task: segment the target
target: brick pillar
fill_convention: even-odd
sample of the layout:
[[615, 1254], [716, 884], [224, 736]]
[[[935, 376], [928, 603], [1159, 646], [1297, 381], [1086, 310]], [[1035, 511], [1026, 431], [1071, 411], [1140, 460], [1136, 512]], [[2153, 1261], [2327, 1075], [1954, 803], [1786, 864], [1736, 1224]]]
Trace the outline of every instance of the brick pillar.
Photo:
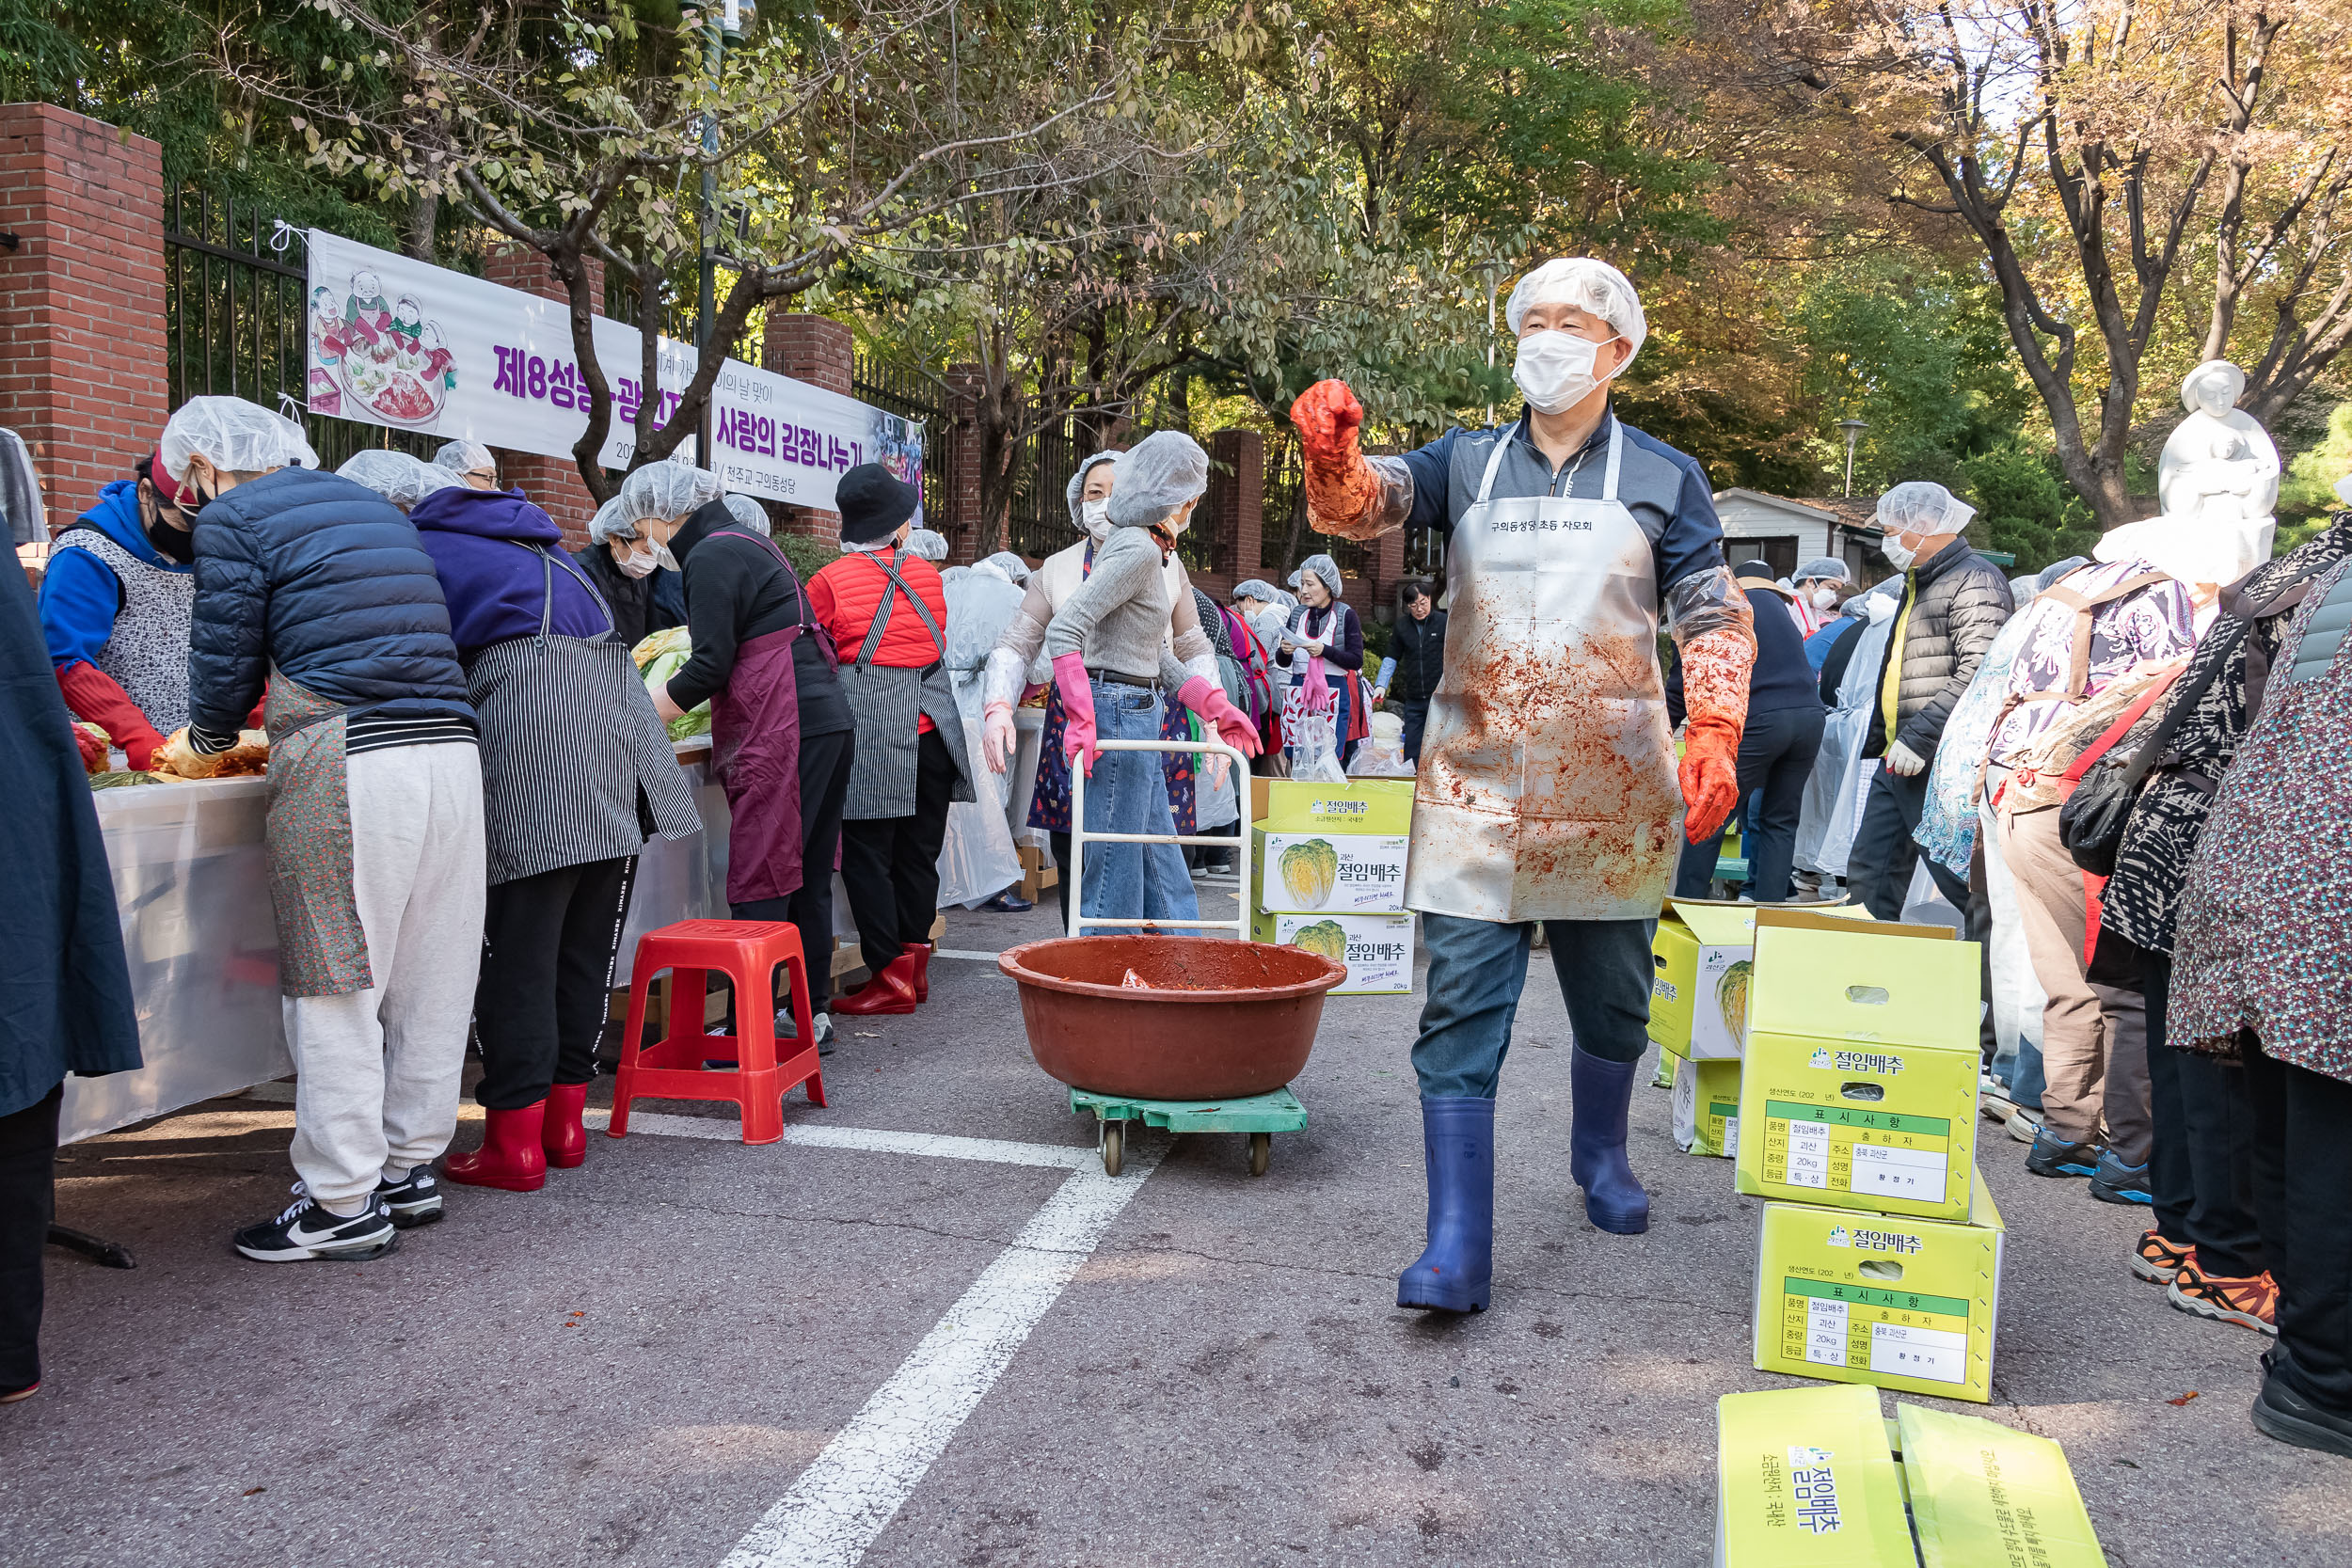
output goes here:
[[[496, 449], [502, 483], [519, 487], [563, 529], [567, 547], [587, 543], [587, 526], [597, 507], [573, 459]], [[543, 254], [511, 240], [494, 244], [485, 262], [485, 280], [559, 302], [568, 303], [568, 294], [551, 261]], [[604, 264], [600, 259], [587, 258], [592, 299], [601, 305], [605, 292]]]
[[[854, 340], [850, 326], [830, 318], [809, 313], [772, 311], [767, 316], [761, 352], [763, 369], [847, 397], [853, 396]], [[841, 522], [837, 512], [778, 502], [771, 510], [782, 518], [777, 529], [830, 543], [838, 542]]]
[[89, 505], [105, 482], [132, 477], [133, 463], [152, 450], [167, 416], [163, 189], [158, 144], [77, 114], [42, 103], [0, 104], [0, 230], [14, 238], [14, 249], [0, 249], [0, 421], [20, 433], [42, 476], [48, 524], [60, 529]]
[[993, 528], [985, 527], [981, 513], [981, 446], [978, 407], [984, 386], [984, 374], [977, 365], [961, 364], [947, 367], [949, 429], [930, 435], [926, 461], [936, 455], [945, 459], [949, 501], [947, 524], [940, 530], [959, 543], [968, 537], [975, 559], [1008, 546]]
[[1253, 430], [1232, 428], [1214, 433], [1208, 447], [1213, 463], [1210, 499], [1216, 503], [1216, 515], [1207, 520], [1215, 531], [1216, 574], [1230, 583], [1259, 576], [1262, 567], [1265, 453], [1263, 436]]
[[1405, 576], [1406, 531], [1399, 530], [1382, 535], [1375, 542], [1369, 588], [1371, 604], [1376, 609], [1383, 604], [1392, 605], [1396, 587]]

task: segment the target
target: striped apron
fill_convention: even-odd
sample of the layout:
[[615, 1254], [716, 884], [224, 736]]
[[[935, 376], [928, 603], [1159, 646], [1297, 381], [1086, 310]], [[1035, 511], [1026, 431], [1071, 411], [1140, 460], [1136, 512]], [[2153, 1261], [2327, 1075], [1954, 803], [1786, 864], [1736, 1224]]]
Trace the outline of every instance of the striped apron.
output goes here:
[[[959, 774], [951, 800], [970, 802], [977, 800], [961, 716], [944, 664], [945, 636], [922, 598], [899, 577], [897, 551], [887, 562], [878, 553], [866, 556], [890, 578], [855, 661], [842, 664], [838, 673], [855, 720], [857, 739], [848, 786], [845, 820], [878, 820], [908, 816], [914, 814], [921, 719], [929, 717], [952, 756]], [[929, 630], [943, 657], [924, 669], [873, 665], [898, 596], [904, 595]]]
[[[478, 650], [467, 663], [469, 693], [479, 718], [489, 886], [563, 867], [635, 855], [652, 831], [666, 838], [687, 838], [702, 828], [674, 750], [634, 665], [628, 645], [611, 638], [612, 612], [595, 587], [569, 560], [543, 547], [521, 546], [540, 555], [545, 576], [542, 619], [537, 634], [512, 638]], [[593, 640], [552, 634], [553, 573], [558, 562], [585, 587], [608, 619], [608, 635]]]

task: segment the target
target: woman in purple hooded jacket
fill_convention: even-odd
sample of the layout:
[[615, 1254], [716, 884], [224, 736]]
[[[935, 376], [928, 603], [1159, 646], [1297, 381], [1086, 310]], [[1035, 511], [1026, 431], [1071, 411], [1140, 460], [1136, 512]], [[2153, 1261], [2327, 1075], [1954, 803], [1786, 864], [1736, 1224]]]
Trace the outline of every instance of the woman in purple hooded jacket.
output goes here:
[[543, 1186], [548, 1166], [575, 1167], [585, 1159], [581, 1119], [638, 852], [648, 836], [687, 837], [701, 827], [672, 747], [600, 593], [563, 550], [559, 527], [521, 493], [443, 483], [416, 500], [408, 515], [436, 567], [480, 726], [488, 864], [485, 946], [474, 1011], [485, 1067], [475, 1096], [485, 1111], [486, 1137], [478, 1151], [449, 1157], [442, 1172], [451, 1181], [528, 1192]]

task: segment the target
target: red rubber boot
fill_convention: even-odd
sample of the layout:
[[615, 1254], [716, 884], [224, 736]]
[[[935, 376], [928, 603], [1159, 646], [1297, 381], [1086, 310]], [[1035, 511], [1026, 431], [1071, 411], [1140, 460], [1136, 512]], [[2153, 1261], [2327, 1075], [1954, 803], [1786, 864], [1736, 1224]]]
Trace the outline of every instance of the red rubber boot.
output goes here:
[[918, 1005], [928, 1002], [928, 962], [933, 952], [933, 945], [927, 942], [910, 944], [906, 952], [914, 958], [913, 989]]
[[548, 1161], [542, 1143], [546, 1101], [515, 1110], [486, 1110], [485, 1141], [477, 1150], [446, 1158], [441, 1171], [446, 1180], [460, 1184], [490, 1187], [516, 1192], [535, 1192], [545, 1185]]
[[908, 948], [857, 991], [833, 1001], [831, 1010], [834, 1015], [858, 1017], [914, 1013], [918, 1004], [914, 985], [915, 964], [914, 950]]
[[542, 1142], [548, 1168], [574, 1169], [584, 1163], [586, 1140], [582, 1120], [587, 1084], [556, 1084], [551, 1087], [546, 1104]]

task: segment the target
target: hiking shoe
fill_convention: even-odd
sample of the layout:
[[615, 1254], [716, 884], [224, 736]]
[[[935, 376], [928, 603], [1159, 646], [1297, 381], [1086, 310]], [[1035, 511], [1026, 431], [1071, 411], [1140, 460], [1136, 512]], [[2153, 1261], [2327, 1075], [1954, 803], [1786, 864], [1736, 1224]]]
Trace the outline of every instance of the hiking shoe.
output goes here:
[[410, 1168], [402, 1181], [394, 1182], [388, 1177], [380, 1180], [373, 1197], [387, 1208], [392, 1224], [399, 1229], [407, 1229], [437, 1222], [443, 1217], [443, 1196], [435, 1174], [430, 1165], [421, 1164]]
[[2131, 1271], [2137, 1278], [2150, 1282], [2168, 1286], [2194, 1258], [2195, 1247], [2172, 1243], [2154, 1230], [2142, 1233], [2130, 1260]]
[[2004, 1123], [2020, 1109], [2010, 1098], [2008, 1086], [1990, 1073], [1982, 1073], [1979, 1078], [1979, 1107], [1980, 1116], [1990, 1120]]
[[2153, 1204], [2147, 1164], [2126, 1166], [2109, 1149], [2099, 1152], [2090, 1182], [2090, 1194], [2094, 1199], [2116, 1204]]
[[2030, 1173], [2046, 1178], [2091, 1177], [2094, 1173], [2102, 1151], [2094, 1144], [2068, 1142], [2044, 1129], [2034, 1137], [2025, 1166]]
[[2266, 1376], [2250, 1409], [2252, 1423], [2265, 1435], [2291, 1445], [2352, 1458], [2352, 1417], [2323, 1411], [2285, 1384], [2275, 1368]]
[[236, 1250], [247, 1259], [267, 1262], [311, 1260], [367, 1260], [385, 1255], [395, 1248], [399, 1237], [387, 1205], [373, 1195], [360, 1213], [347, 1218], [335, 1215], [313, 1199], [299, 1182], [295, 1184], [295, 1200], [275, 1218], [242, 1229], [232, 1239]]
[[2205, 1275], [2192, 1259], [2185, 1261], [2167, 1289], [2168, 1302], [2180, 1310], [2218, 1322], [2231, 1323], [2275, 1338], [2278, 1287], [2268, 1273], [2249, 1278], [2230, 1278]]
[[2021, 1143], [2033, 1144], [2043, 1127], [2043, 1116], [2041, 1111], [2019, 1105], [2006, 1120], [2005, 1129], [2010, 1138]]

